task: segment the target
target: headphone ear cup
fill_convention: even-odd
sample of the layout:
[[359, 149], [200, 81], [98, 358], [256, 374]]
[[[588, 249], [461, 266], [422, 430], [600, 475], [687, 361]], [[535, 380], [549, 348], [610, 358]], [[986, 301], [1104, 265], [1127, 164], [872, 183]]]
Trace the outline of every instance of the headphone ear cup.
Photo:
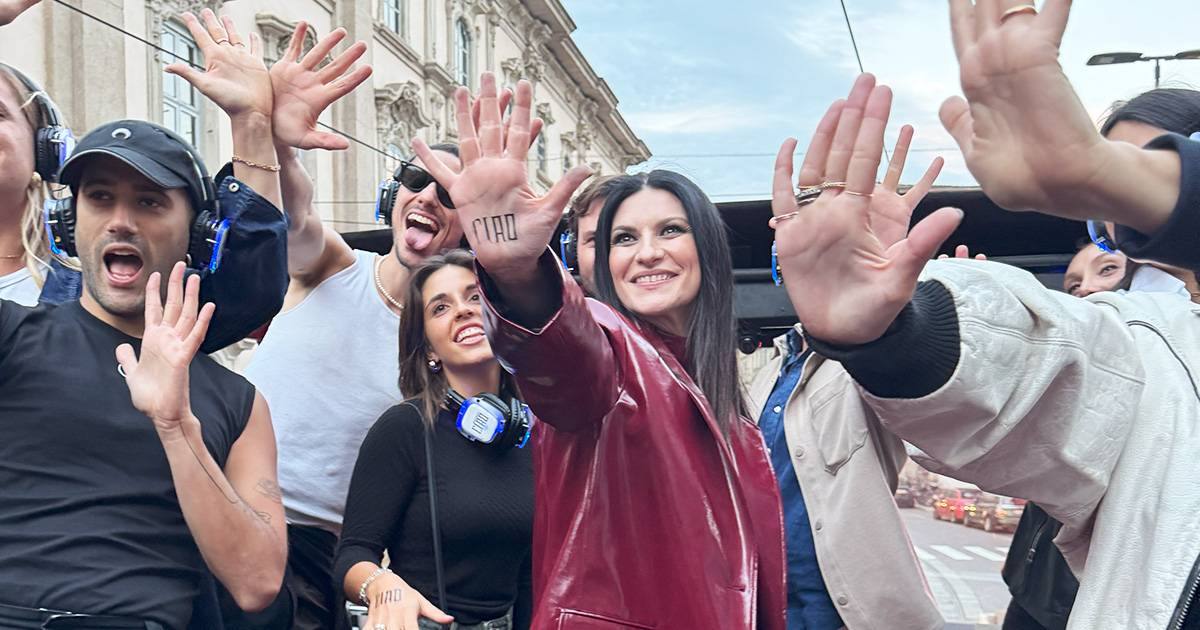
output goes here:
[[377, 201], [376, 220], [382, 220], [384, 224], [390, 227], [392, 226], [392, 212], [397, 190], [399, 183], [393, 179], [384, 182], [380, 187], [379, 198]]
[[191, 262], [189, 266], [195, 270], [213, 272], [219, 267], [223, 251], [225, 237], [229, 229], [230, 221], [222, 219], [215, 210], [203, 210], [198, 213], [190, 231], [188, 252]]
[[44, 207], [44, 217], [48, 239], [52, 252], [61, 256], [78, 257], [74, 239], [75, 217], [74, 197], [69, 197], [65, 199], [46, 199]]
[[34, 146], [35, 158], [35, 170], [44, 181], [51, 182], [56, 180], [59, 167], [57, 153], [51, 140], [53, 129], [49, 127], [44, 127], [37, 130]]
[[573, 269], [578, 270], [577, 243], [577, 238], [574, 232], [570, 232], [566, 248], [567, 257], [569, 259], [567, 264]]

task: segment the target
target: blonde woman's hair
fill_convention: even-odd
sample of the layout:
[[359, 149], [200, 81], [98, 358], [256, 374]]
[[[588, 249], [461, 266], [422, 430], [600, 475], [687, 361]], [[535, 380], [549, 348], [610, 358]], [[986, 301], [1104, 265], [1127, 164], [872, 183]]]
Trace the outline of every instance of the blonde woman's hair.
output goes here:
[[[35, 171], [26, 188], [26, 206], [20, 222], [21, 240], [24, 255], [23, 262], [40, 288], [44, 282], [44, 270], [49, 264], [51, 254], [43, 218], [43, 205], [50, 192], [49, 187]], [[20, 108], [36, 142], [37, 130], [47, 124], [42, 109], [35, 104], [36, 94], [32, 92], [7, 68], [0, 64], [0, 75], [18, 96], [21, 103]], [[77, 265], [72, 261], [60, 259], [67, 266], [77, 269]]]

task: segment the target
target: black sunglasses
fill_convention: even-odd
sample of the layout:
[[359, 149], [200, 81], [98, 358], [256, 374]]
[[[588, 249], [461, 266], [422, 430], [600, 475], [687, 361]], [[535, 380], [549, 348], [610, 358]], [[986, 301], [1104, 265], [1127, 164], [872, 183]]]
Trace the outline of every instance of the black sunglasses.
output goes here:
[[449, 209], [456, 208], [447, 190], [427, 171], [419, 166], [406, 161], [401, 161], [400, 165], [395, 174], [394, 179], [407, 189], [415, 193], [420, 193], [432, 183], [436, 183], [436, 194], [439, 201], [443, 206]]

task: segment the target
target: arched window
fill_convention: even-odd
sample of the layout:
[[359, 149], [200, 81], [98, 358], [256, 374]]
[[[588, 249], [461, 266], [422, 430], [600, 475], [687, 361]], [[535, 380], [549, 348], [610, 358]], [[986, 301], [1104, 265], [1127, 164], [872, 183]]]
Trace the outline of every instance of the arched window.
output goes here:
[[461, 18], [456, 22], [455, 35], [455, 46], [454, 50], [455, 58], [455, 78], [459, 84], [470, 87], [470, 78], [472, 67], [472, 45], [470, 27], [466, 19]]
[[[201, 103], [201, 95], [190, 83], [179, 76], [163, 73], [163, 125], [181, 136], [199, 150]], [[164, 66], [178, 61], [200, 64], [200, 54], [197, 45], [183, 25], [167, 20], [163, 25], [161, 40], [162, 47], [174, 53], [178, 58], [163, 55]]]

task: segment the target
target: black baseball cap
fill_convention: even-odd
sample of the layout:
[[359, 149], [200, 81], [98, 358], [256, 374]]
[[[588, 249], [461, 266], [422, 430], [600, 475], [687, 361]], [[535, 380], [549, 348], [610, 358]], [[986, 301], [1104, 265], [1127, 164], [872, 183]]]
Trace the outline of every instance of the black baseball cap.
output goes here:
[[147, 121], [137, 120], [120, 120], [100, 125], [82, 138], [60, 170], [59, 181], [73, 190], [77, 189], [84, 165], [90, 156], [105, 155], [118, 159], [135, 169], [155, 184], [165, 189], [185, 188], [197, 210], [204, 195], [200, 165], [194, 160], [186, 142], [164, 127]]

